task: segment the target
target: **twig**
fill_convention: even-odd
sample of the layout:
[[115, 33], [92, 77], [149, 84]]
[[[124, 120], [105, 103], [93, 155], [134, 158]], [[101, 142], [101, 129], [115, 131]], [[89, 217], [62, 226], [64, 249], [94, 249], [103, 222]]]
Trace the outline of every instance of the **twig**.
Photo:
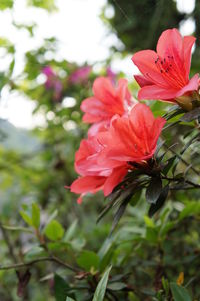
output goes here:
[[2, 232], [2, 234], [7, 245], [9, 252], [9, 254], [11, 258], [15, 263], [17, 262], [17, 258], [14, 252], [13, 246], [11, 242], [8, 234], [7, 233], [7, 232], [1, 223], [0, 224], [0, 228]]
[[[169, 149], [167, 145], [165, 144], [164, 143], [164, 147], [170, 150], [171, 154], [172, 153], [177, 156], [180, 160], [181, 161], [187, 166], [190, 166], [190, 164], [186, 161], [178, 154], [172, 149], [171, 148]], [[196, 175], [200, 176], [200, 171], [197, 171], [192, 165], [190, 168]]]
[[[200, 188], [200, 185], [196, 183], [193, 183], [193, 182], [189, 180], [185, 180], [182, 178], [175, 178], [164, 176], [162, 176], [162, 179], [165, 179], [171, 181], [178, 182], [183, 179], [184, 181], [184, 183], [188, 184], [194, 187], [191, 188], [199, 188]], [[190, 187], [186, 188], [188, 189], [192, 187]]]
[[7, 265], [0, 265], [0, 270], [21, 269], [19, 268], [30, 267], [32, 265], [36, 264], [40, 262], [43, 262], [48, 261], [57, 263], [57, 264], [62, 266], [74, 272], [79, 272], [80, 270], [62, 261], [58, 258], [54, 256], [50, 257], [44, 257], [33, 260], [28, 262], [22, 263], [18, 263]]

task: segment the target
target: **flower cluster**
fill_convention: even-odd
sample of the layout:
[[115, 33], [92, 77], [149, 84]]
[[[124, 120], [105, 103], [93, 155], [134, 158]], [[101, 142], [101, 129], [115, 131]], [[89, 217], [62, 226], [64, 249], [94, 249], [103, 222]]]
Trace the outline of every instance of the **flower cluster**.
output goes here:
[[[87, 138], [81, 141], [80, 147], [75, 156], [75, 168], [80, 177], [74, 181], [70, 187], [72, 192], [76, 193], [81, 195], [77, 202], [81, 203], [83, 196], [88, 193], [94, 193], [102, 189], [105, 196], [111, 194], [116, 187], [120, 187], [123, 191], [123, 181], [130, 173], [137, 169], [145, 169], [145, 166], [150, 166], [156, 150], [158, 140], [166, 120], [161, 117], [155, 118], [147, 105], [138, 102], [132, 98], [129, 90], [127, 81], [121, 78], [116, 84], [110, 78], [100, 77], [95, 80], [93, 86], [93, 96], [84, 100], [81, 105], [81, 109], [84, 113], [83, 117], [83, 121], [92, 124], [89, 129]], [[157, 52], [150, 50], [140, 51], [134, 54], [132, 60], [142, 74], [134, 77], [141, 88], [138, 95], [138, 100], [149, 99], [154, 99], [179, 104], [185, 111], [193, 109], [193, 106], [199, 104], [199, 77], [197, 73], [189, 80], [192, 47], [195, 41], [194, 37], [186, 37], [182, 38], [179, 32], [175, 28], [162, 33], [157, 45]]]

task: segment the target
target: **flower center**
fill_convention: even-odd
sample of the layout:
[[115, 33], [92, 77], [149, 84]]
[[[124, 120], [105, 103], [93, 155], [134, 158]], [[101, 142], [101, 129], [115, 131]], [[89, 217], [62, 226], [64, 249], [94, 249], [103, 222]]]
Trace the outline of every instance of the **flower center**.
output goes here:
[[155, 63], [158, 69], [164, 78], [168, 83], [168, 84], [176, 89], [178, 88], [178, 89], [182, 88], [187, 84], [187, 80], [185, 79], [184, 72], [185, 71], [184, 66], [179, 66], [173, 56], [168, 55], [168, 56], [162, 59], [163, 58], [158, 57], [156, 61], [155, 59]]

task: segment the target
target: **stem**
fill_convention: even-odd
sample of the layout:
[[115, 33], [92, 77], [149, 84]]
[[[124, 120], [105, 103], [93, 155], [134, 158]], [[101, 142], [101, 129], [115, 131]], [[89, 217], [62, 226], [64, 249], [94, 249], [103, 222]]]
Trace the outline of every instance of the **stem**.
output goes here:
[[[184, 180], [184, 182], [194, 187], [191, 188], [200, 188], [200, 185], [192, 182], [193, 181], [188, 180]], [[173, 178], [165, 176], [162, 176], [162, 179], [165, 179], [171, 181], [179, 182], [180, 178], [179, 179], [177, 178]]]
[[11, 258], [15, 263], [17, 262], [17, 258], [14, 252], [14, 249], [9, 237], [9, 236], [3, 225], [0, 222], [0, 228], [2, 232], [3, 236], [8, 248], [9, 252], [9, 254]]
[[164, 143], [165, 148], [169, 149], [170, 152], [177, 156], [180, 160], [181, 161], [187, 166], [189, 167], [190, 165], [190, 169], [197, 175], [200, 176], [200, 172], [198, 171], [186, 161], [178, 154], [173, 150], [174, 149], [168, 148], [169, 147], [165, 144]]
[[48, 261], [57, 263], [57, 264], [62, 266], [74, 272], [79, 272], [80, 270], [62, 261], [58, 258], [54, 256], [50, 257], [44, 257], [40, 258], [24, 263], [17, 263], [9, 265], [0, 265], [0, 270], [21, 269], [20, 268], [28, 267], [32, 265], [36, 264], [40, 262], [43, 262]]

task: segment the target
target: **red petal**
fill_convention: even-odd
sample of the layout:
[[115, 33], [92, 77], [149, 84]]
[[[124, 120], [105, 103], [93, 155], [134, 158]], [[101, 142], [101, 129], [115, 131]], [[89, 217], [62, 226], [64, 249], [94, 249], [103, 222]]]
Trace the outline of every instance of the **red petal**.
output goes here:
[[168, 87], [168, 85], [162, 76], [162, 75], [156, 65], [155, 61], [157, 60], [158, 56], [156, 52], [151, 50], [145, 50], [137, 52], [133, 55], [132, 60], [133, 62], [138, 68], [148, 82], [156, 83], [160, 85]]
[[127, 165], [117, 168], [115, 168], [112, 173], [107, 179], [104, 185], [104, 195], [106, 196], [110, 194], [113, 190], [123, 179], [127, 173], [128, 169], [127, 170]]
[[78, 193], [78, 194], [87, 193], [93, 193], [101, 189], [106, 179], [105, 177], [91, 176], [86, 176], [76, 179], [71, 185], [71, 192]]
[[190, 67], [191, 63], [192, 47], [194, 45], [196, 38], [192, 36], [185, 36], [183, 39], [183, 44], [184, 60], [186, 73], [186, 77], [187, 75], [189, 79]]
[[183, 40], [182, 36], [181, 35], [178, 30], [174, 28], [175, 29], [169, 29], [164, 31], [161, 35], [158, 41], [157, 46], [157, 51], [158, 55], [162, 57], [162, 58], [168, 55], [172, 55], [176, 58], [182, 58]]
[[176, 97], [182, 96], [183, 95], [187, 92], [195, 91], [198, 90], [199, 82], [199, 76], [200, 75], [196, 74], [189, 80], [189, 83], [179, 91], [177, 93]]
[[113, 115], [109, 114], [111, 113], [106, 111], [105, 106], [102, 102], [94, 97], [91, 97], [84, 100], [81, 105], [81, 110], [86, 113], [83, 117], [83, 121], [88, 123], [92, 123], [101, 121], [103, 119], [107, 119], [111, 117]]
[[148, 80], [143, 76], [139, 75], [135, 75], [134, 77], [136, 81], [140, 87], [151, 85], [152, 85], [152, 82]]
[[157, 44], [157, 52], [160, 57], [165, 58], [163, 57], [173, 56], [173, 59], [177, 68], [178, 69], [180, 74], [182, 74], [186, 81], [188, 80], [186, 73], [184, 62], [183, 49], [183, 39], [181, 35], [178, 30], [174, 28], [175, 29], [170, 29], [163, 32], [160, 37]]
[[142, 87], [138, 93], [138, 98], [139, 100], [148, 99], [152, 100], [153, 99], [167, 100], [171, 102], [176, 102], [171, 100], [177, 96], [177, 90], [172, 89], [168, 88], [168, 89], [160, 87], [156, 85], [150, 85], [152, 86], [148, 86]]
[[103, 77], [98, 77], [94, 82], [93, 87], [93, 91], [95, 98], [99, 99], [100, 101], [104, 103], [108, 103], [108, 102], [112, 104], [112, 100], [114, 95], [115, 95], [115, 91], [114, 87], [111, 82], [110, 79]]

